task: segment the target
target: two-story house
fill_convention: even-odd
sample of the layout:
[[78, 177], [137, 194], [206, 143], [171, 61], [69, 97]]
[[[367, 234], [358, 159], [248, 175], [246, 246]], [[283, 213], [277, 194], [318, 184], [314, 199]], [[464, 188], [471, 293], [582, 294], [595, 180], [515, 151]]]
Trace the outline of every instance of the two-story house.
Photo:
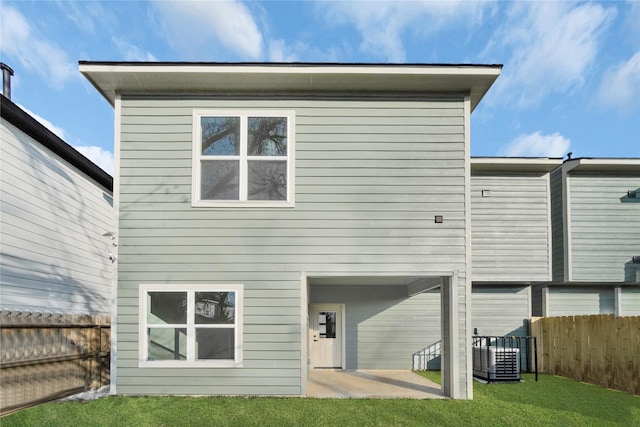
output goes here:
[[472, 318], [475, 335], [520, 336], [529, 335], [528, 323], [531, 316], [532, 297], [531, 285], [542, 282], [550, 282], [552, 278], [552, 249], [551, 196], [550, 176], [552, 171], [562, 165], [562, 159], [538, 158], [492, 158], [474, 157], [471, 164], [472, 272], [473, 291]]
[[214, 394], [305, 395], [308, 370], [326, 368], [358, 369], [411, 368], [411, 353], [432, 341], [442, 339], [443, 393], [454, 398], [471, 398], [471, 202], [470, 115], [500, 73], [497, 65], [244, 64], [80, 62], [80, 71], [114, 107], [116, 170], [114, 192], [119, 241], [117, 315], [113, 322], [112, 383], [117, 394]]
[[553, 263], [553, 283], [538, 284], [534, 289], [533, 314], [547, 316], [594, 314], [640, 315], [640, 159], [632, 158], [606, 159], [579, 158], [565, 161], [563, 165], [552, 173]]

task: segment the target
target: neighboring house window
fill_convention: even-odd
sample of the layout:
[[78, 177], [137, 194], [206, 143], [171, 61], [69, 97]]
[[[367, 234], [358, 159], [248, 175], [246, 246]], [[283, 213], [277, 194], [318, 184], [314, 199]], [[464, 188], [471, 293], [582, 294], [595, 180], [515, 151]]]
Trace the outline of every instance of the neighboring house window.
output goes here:
[[242, 367], [242, 325], [243, 285], [140, 285], [140, 367], [187, 367], [191, 366], [214, 367]]
[[240, 204], [244, 206], [293, 206], [293, 192], [294, 114], [289, 111], [233, 111], [194, 111], [193, 130], [193, 159], [192, 202], [193, 206], [232, 206]]

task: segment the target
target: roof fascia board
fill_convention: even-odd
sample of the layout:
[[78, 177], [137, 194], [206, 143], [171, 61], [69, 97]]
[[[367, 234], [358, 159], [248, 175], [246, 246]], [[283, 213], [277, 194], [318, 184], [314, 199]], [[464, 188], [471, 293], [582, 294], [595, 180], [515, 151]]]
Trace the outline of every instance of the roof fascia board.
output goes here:
[[102, 72], [121, 73], [125, 72], [184, 73], [240, 73], [263, 74], [267, 73], [280, 74], [313, 74], [317, 73], [328, 74], [402, 74], [413, 75], [417, 74], [430, 75], [476, 75], [499, 76], [502, 65], [446, 64], [292, 64], [271, 64], [191, 63], [132, 63], [79, 61], [80, 72]]
[[634, 172], [640, 174], [640, 158], [578, 158], [576, 159], [571, 159], [564, 162], [563, 169], [567, 174], [573, 171], [580, 172], [609, 172], [615, 174], [615, 173]]
[[561, 158], [521, 158], [499, 157], [471, 157], [471, 168], [472, 172], [549, 172], [559, 167], [563, 164]]
[[[502, 65], [460, 65], [374, 64], [255, 64], [171, 63], [98, 63], [81, 61], [79, 65], [80, 71], [112, 105], [116, 94], [202, 91], [206, 90], [215, 93], [226, 87], [232, 92], [261, 93], [272, 88], [277, 92], [291, 88], [291, 92], [336, 92], [348, 90], [353, 94], [374, 92], [401, 93], [421, 92], [428, 93], [439, 91], [449, 93], [471, 93], [473, 108], [482, 99], [500, 73]], [[184, 79], [190, 75], [192, 79]]]

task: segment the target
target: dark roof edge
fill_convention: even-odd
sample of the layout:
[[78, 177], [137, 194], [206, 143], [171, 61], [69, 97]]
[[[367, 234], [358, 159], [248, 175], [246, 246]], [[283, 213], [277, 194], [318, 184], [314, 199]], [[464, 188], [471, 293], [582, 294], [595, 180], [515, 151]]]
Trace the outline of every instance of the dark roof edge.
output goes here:
[[52, 132], [34, 118], [19, 107], [3, 95], [1, 95], [0, 110], [0, 115], [9, 122], [50, 150], [77, 168], [109, 192], [113, 192], [113, 177], [107, 173]]
[[596, 160], [607, 161], [612, 160], [610, 161], [631, 160], [639, 160], [640, 158], [640, 157], [574, 157], [576, 158], [565, 159], [563, 163], [580, 160]]
[[476, 156], [472, 155], [470, 159], [499, 159], [497, 160], [504, 159], [513, 159], [517, 160], [521, 159], [528, 160], [562, 160], [562, 157], [539, 157], [517, 156]]
[[320, 66], [353, 67], [366, 67], [377, 66], [400, 67], [445, 67], [496, 68], [503, 69], [503, 64], [480, 64], [458, 63], [360, 63], [318, 62], [212, 62], [164, 61], [149, 62], [145, 61], [99, 61], [79, 60], [78, 65], [123, 65], [148, 66], [152, 67], [156, 66], [177, 65], [204, 66], [261, 66], [284, 67], [316, 67]]

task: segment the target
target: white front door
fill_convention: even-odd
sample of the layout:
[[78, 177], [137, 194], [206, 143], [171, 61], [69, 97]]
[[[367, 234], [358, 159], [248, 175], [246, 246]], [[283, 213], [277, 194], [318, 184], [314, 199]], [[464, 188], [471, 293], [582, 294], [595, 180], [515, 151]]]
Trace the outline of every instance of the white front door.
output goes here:
[[342, 363], [342, 344], [343, 340], [342, 333], [342, 315], [343, 305], [310, 305], [310, 329], [309, 333], [310, 343], [310, 356], [311, 368], [343, 368]]

